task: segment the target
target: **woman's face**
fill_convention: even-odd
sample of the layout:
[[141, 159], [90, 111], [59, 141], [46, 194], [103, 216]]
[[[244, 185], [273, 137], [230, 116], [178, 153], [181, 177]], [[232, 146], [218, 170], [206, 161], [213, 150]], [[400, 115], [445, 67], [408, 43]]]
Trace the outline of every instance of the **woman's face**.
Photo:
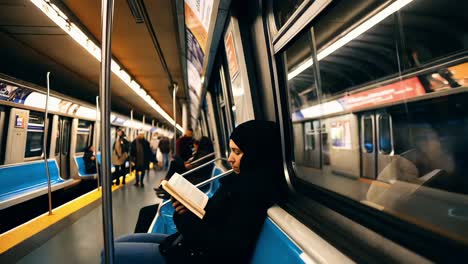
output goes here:
[[230, 140], [229, 144], [231, 151], [230, 156], [229, 154], [228, 162], [230, 162], [233, 169], [236, 174], [239, 174], [240, 172], [240, 164], [242, 157], [244, 154], [240, 149], [234, 142], [233, 140]]

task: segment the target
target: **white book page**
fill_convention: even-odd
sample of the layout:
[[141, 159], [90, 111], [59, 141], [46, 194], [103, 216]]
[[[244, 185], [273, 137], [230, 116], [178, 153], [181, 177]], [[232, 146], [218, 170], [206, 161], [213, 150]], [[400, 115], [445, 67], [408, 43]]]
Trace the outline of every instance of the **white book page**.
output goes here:
[[187, 199], [188, 199], [194, 204], [201, 209], [204, 209], [208, 201], [208, 196], [179, 174], [175, 173], [168, 182], [171, 186], [175, 190]]

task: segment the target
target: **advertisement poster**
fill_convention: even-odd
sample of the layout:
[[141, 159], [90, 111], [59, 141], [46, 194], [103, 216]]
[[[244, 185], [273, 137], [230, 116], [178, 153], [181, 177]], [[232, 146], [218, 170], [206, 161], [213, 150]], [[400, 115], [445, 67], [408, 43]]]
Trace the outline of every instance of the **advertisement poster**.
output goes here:
[[230, 31], [227, 36], [225, 42], [226, 55], [227, 55], [229, 69], [229, 73], [231, 77], [231, 80], [234, 80], [237, 76], [239, 72], [239, 66], [238, 64], [234, 41], [232, 33], [232, 31]]
[[208, 34], [209, 26], [211, 18], [211, 14], [213, 6], [213, 0], [185, 0], [184, 10], [185, 16], [185, 23], [187, 28], [190, 29], [194, 36], [200, 44], [202, 50], [206, 54], [206, 50]]

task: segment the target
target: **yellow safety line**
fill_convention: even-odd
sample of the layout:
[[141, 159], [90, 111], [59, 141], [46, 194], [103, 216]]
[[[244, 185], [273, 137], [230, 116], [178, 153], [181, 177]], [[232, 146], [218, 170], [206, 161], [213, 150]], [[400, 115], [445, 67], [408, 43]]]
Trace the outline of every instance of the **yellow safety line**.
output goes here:
[[[23, 224], [0, 235], [0, 255], [17, 245], [29, 238], [37, 234], [52, 225], [67, 217], [73, 213], [83, 208], [101, 198], [101, 187], [99, 191], [97, 189], [83, 195], [57, 208], [53, 209], [53, 214], [49, 216], [47, 212]], [[129, 182], [133, 181], [135, 177], [134, 173], [127, 176], [126, 181]], [[115, 191], [123, 186], [123, 184], [118, 186], [112, 185], [112, 191]]]

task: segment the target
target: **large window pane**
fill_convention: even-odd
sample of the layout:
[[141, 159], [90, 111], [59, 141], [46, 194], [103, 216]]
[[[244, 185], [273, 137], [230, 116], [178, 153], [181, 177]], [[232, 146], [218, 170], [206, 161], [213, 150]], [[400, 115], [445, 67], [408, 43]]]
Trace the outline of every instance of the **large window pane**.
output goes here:
[[[280, 56], [286, 59], [289, 111], [292, 121], [292, 153], [294, 158], [296, 177], [380, 210], [453, 239], [468, 241], [468, 145], [468, 30], [466, 18], [461, 10], [467, 10], [467, 2], [437, 0], [433, 1], [414, 0], [397, 12], [392, 13], [375, 24], [351, 36], [347, 34], [361, 26], [351, 23], [346, 27], [333, 27], [333, 37], [325, 37], [324, 22], [336, 17], [327, 15], [340, 13], [342, 17], [364, 18], [363, 11], [367, 10], [368, 19], [384, 9], [360, 9], [359, 13], [343, 1], [336, 1], [310, 25], [314, 28], [315, 40], [309, 30], [296, 38]], [[318, 48], [316, 66], [312, 58], [313, 43]]]

